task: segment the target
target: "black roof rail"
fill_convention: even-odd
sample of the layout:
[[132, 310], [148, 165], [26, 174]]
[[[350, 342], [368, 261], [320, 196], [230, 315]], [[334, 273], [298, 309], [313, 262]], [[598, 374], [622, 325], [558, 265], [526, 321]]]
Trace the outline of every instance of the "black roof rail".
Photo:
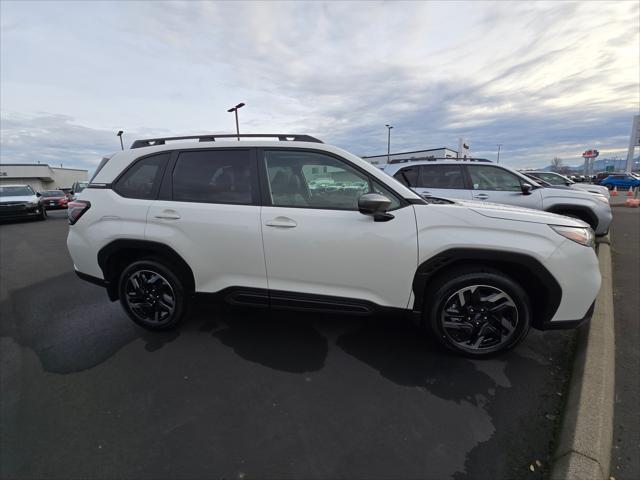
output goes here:
[[472, 162], [487, 162], [492, 163], [492, 161], [488, 159], [483, 158], [469, 157], [463, 158], [465, 157], [456, 158], [458, 157], [421, 157], [398, 159], [392, 159], [388, 162], [389, 164], [404, 163], [408, 163], [420, 161], [438, 161], [445, 160], [449, 161]]
[[322, 141], [310, 135], [288, 134], [208, 134], [206, 135], [180, 136], [176, 137], [161, 137], [145, 139], [135, 140], [130, 147], [132, 149], [158, 145], [164, 145], [167, 141], [190, 140], [197, 140], [200, 142], [213, 142], [217, 139], [258, 138], [276, 138], [280, 141], [294, 141], [318, 143], [323, 143]]

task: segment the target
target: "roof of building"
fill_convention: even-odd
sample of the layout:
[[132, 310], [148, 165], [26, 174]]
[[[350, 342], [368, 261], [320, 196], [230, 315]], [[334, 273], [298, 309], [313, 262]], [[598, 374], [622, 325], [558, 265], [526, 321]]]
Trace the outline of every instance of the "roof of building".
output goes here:
[[0, 163], [0, 167], [8, 166], [12, 166], [43, 167], [47, 167], [53, 169], [62, 170], [66, 170], [83, 171], [88, 172], [88, 169], [80, 169], [74, 168], [60, 167], [52, 166], [46, 163]]

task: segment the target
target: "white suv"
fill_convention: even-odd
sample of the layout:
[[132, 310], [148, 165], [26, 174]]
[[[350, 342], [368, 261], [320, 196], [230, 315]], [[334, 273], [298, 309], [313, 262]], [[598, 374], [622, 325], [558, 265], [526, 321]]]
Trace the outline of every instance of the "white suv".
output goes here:
[[407, 312], [447, 347], [462, 354], [481, 358], [513, 347], [524, 338], [530, 327], [545, 329], [573, 327], [590, 318], [601, 280], [590, 227], [582, 221], [549, 213], [492, 205], [472, 205], [448, 201], [430, 202], [356, 156], [307, 136], [274, 135], [280, 140], [223, 141], [227, 135], [192, 137], [200, 142], [172, 144], [169, 138], [135, 141], [132, 148], [104, 159], [88, 187], [69, 206], [68, 247], [79, 277], [106, 287], [110, 300], [119, 300], [131, 319], [147, 329], [171, 328], [186, 317], [192, 295], [213, 294], [233, 304], [357, 314], [398, 311]]
[[607, 234], [613, 218], [608, 199], [602, 195], [565, 188], [545, 188], [534, 180], [512, 169], [486, 161], [476, 162], [449, 160], [427, 161], [404, 162], [385, 165], [384, 171], [421, 195], [447, 198], [496, 203], [547, 211], [580, 219], [589, 224], [598, 236]]

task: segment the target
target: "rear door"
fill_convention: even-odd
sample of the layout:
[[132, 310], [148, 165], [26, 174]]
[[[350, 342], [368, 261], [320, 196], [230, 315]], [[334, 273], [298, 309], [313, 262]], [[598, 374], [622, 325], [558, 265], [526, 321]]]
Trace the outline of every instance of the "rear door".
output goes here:
[[471, 195], [473, 200], [490, 202], [536, 209], [542, 209], [542, 196], [540, 187], [533, 189], [530, 194], [524, 194], [522, 188], [523, 181], [515, 174], [505, 169], [491, 165], [465, 165], [468, 172], [471, 189]]
[[233, 286], [261, 290], [255, 292], [258, 303], [267, 303], [267, 285], [261, 234], [259, 196], [255, 152], [252, 148], [217, 149], [191, 149], [175, 152], [167, 170], [158, 199], [149, 210], [145, 239], [163, 243], [170, 246], [186, 260], [194, 272], [197, 291], [202, 292], [217, 292]]
[[467, 200], [471, 200], [471, 192], [465, 187], [464, 173], [461, 165], [437, 164], [423, 164], [404, 167], [393, 176], [407, 186], [408, 186], [422, 196], [430, 196], [444, 198], [451, 198]]

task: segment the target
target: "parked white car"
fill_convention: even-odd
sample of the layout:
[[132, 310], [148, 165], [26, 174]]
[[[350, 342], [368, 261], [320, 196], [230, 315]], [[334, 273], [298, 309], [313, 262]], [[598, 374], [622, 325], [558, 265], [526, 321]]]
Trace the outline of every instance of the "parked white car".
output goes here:
[[423, 196], [428, 196], [489, 202], [547, 211], [581, 219], [590, 225], [597, 235], [605, 235], [608, 231], [613, 217], [608, 199], [604, 196], [572, 189], [544, 188], [534, 180], [508, 167], [487, 162], [470, 162], [450, 160], [442, 161], [419, 161], [386, 165], [383, 171]]
[[5, 185], [0, 185], [0, 220], [16, 219], [29, 217], [41, 220], [45, 220], [47, 217], [46, 209], [42, 204], [38, 195], [29, 184], [17, 184], [13, 185], [7, 184]]
[[[237, 142], [236, 135], [193, 137], [194, 143], [171, 143], [172, 138], [142, 140], [104, 160], [88, 186], [69, 207], [68, 249], [79, 277], [106, 287], [110, 300], [119, 300], [133, 321], [149, 329], [172, 328], [185, 318], [193, 295], [212, 294], [233, 304], [357, 314], [398, 311], [407, 313], [450, 350], [476, 358], [511, 349], [525, 337], [530, 327], [547, 329], [575, 327], [590, 318], [601, 280], [590, 227], [582, 221], [545, 212], [480, 203], [426, 200], [358, 157], [308, 136], [278, 135], [280, 142], [253, 139]], [[314, 180], [329, 176], [339, 183], [361, 186], [363, 190], [309, 188]]]

